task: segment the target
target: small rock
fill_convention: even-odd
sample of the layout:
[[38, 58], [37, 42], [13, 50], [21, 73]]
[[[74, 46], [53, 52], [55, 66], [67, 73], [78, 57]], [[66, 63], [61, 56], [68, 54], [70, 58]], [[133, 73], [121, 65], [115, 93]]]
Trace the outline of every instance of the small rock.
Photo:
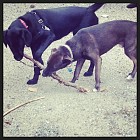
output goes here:
[[35, 5], [30, 5], [30, 8], [35, 8]]
[[108, 15], [105, 14], [101, 15], [102, 17], [107, 18], [110, 16]]
[[37, 88], [30, 87], [27, 89], [31, 92], [37, 92]]

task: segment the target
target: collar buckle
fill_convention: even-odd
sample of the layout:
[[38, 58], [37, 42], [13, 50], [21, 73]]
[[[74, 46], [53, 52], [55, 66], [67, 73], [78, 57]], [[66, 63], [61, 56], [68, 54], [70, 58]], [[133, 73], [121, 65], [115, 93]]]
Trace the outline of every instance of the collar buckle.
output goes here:
[[42, 21], [44, 20], [40, 19], [38, 21], [40, 24], [44, 22]]

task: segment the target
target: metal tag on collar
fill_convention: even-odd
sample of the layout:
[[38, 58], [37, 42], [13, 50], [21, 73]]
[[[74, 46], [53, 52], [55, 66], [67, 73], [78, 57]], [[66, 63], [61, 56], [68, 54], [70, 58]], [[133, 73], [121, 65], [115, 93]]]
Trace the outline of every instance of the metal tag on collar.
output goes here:
[[51, 31], [49, 30], [51, 29], [46, 26], [42, 26], [43, 29], [46, 30]]

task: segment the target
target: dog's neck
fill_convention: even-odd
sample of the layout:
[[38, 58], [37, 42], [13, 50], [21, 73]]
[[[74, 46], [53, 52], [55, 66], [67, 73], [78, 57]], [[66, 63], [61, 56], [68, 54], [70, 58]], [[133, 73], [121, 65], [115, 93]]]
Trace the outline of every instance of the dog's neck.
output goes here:
[[24, 20], [20, 19], [19, 19], [22, 25], [27, 29], [28, 27]]
[[70, 47], [66, 44], [64, 45], [63, 46], [67, 48], [70, 53], [72, 59], [75, 59], [73, 57], [73, 53]]

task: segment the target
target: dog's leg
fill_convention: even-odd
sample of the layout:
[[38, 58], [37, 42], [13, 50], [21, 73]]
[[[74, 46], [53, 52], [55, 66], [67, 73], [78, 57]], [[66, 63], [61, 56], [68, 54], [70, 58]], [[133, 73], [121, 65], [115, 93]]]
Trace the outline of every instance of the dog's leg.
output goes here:
[[87, 72], [84, 73], [84, 76], [92, 76], [93, 75], [94, 63], [95, 62], [90, 61], [90, 65]]
[[137, 42], [136, 39], [132, 39], [132, 38], [133, 37], [129, 38], [130, 37], [126, 38], [124, 49], [126, 55], [133, 61], [133, 66], [134, 64], [133, 69], [131, 73], [130, 72], [127, 78], [128, 80], [132, 80], [134, 78], [137, 71], [137, 57], [136, 46]]
[[[31, 85], [36, 84], [37, 84], [39, 77], [40, 73], [40, 69], [38, 68], [34, 68], [34, 74], [33, 78], [27, 81], [27, 84]], [[36, 67], [35, 63], [34, 66]]]
[[130, 75], [127, 76], [127, 80], [133, 80], [133, 78], [134, 78], [137, 71], [137, 63], [136, 54], [136, 50], [133, 50], [133, 52], [125, 51], [125, 53], [133, 62], [133, 66], [134, 64], [132, 72], [128, 74]]
[[[32, 54], [34, 59], [38, 61], [42, 64], [44, 64], [42, 58], [41, 57], [46, 48], [54, 41], [55, 35], [51, 32], [48, 33], [46, 30], [46, 34], [47, 39], [44, 41], [43, 42], [41, 45], [37, 44], [33, 45], [35, 46], [31, 48], [32, 50]], [[39, 68], [35, 65], [33, 66], [35, 66], [34, 69], [34, 74], [33, 79], [30, 80], [26, 83], [30, 85], [33, 84], [37, 84], [41, 69]], [[50, 36], [47, 37], [48, 34]]]
[[[34, 64], [34, 74], [33, 78], [28, 81], [27, 84], [31, 85], [36, 84], [37, 84], [39, 77], [41, 69], [38, 67], [36, 67], [38, 66]], [[34, 49], [32, 49], [31, 48], [33, 57], [35, 60], [35, 55], [34, 55], [37, 49], [36, 48], [35, 46]], [[38, 61], [42, 64], [44, 64], [42, 59], [40, 58], [42, 57], [38, 58]]]
[[102, 60], [98, 53], [99, 52], [95, 52], [93, 49], [93, 53], [89, 52], [91, 53], [88, 53], [88, 57], [89, 57], [92, 63], [94, 63], [95, 69], [95, 89], [94, 87], [93, 91], [99, 91], [100, 89], [100, 78], [101, 68]]
[[[81, 22], [77, 28], [73, 31], [73, 35], [75, 35], [80, 29], [94, 25], [98, 24], [99, 20], [98, 22], [98, 17], [96, 15], [92, 10], [94, 6], [92, 8], [88, 9], [83, 18]], [[84, 76], [92, 76], [93, 75], [94, 63], [92, 62], [90, 62], [90, 67], [89, 65], [88, 72], [87, 70], [84, 74]], [[102, 6], [99, 4], [97, 4], [97, 7]]]
[[74, 75], [73, 79], [71, 81], [72, 83], [76, 83], [75, 82], [78, 78], [83, 65], [85, 61], [85, 59], [79, 59], [78, 61], [77, 59], [76, 69], [75, 67]]
[[95, 85], [95, 89], [92, 90], [95, 91], [99, 91], [100, 89], [100, 80], [101, 66], [102, 60], [99, 55], [98, 58], [97, 56], [95, 60], [94, 58], [95, 70], [95, 83], [96, 81]]

